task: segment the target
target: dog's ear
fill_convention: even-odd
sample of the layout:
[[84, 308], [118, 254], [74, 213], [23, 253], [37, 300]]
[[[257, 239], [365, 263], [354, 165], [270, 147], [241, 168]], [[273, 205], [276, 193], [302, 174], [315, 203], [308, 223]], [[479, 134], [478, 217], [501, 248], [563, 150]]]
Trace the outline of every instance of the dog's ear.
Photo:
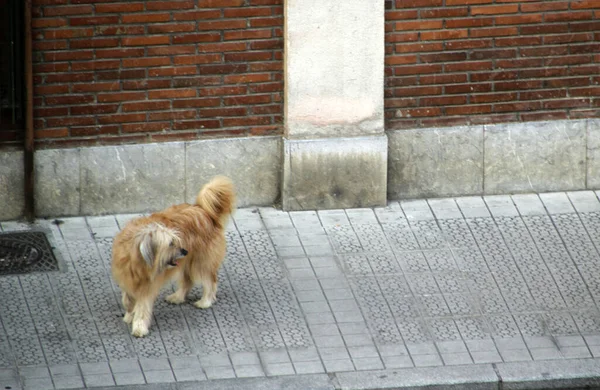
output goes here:
[[146, 232], [142, 238], [139, 248], [142, 256], [148, 265], [152, 266], [154, 259], [154, 255], [152, 231]]

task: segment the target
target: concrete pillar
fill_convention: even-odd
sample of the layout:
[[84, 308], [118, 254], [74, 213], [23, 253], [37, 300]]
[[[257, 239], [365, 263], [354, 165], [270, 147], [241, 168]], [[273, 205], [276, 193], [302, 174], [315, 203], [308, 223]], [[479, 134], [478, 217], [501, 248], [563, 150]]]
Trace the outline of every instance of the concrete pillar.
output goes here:
[[284, 210], [296, 210], [361, 207], [384, 205], [386, 201], [387, 163], [387, 139], [384, 130], [384, 0], [285, 0], [285, 115], [284, 156], [282, 200]]

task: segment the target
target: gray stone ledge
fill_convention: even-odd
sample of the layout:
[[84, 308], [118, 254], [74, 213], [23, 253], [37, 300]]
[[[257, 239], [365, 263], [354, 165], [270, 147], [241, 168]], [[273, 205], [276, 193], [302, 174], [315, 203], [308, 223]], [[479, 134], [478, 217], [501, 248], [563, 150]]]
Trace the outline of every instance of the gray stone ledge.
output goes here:
[[574, 360], [566, 359], [568, 360], [509, 363], [503, 363], [495, 365], [502, 382], [502, 389], [566, 389], [600, 387], [600, 361], [593, 359], [582, 359]]
[[387, 135], [358, 137], [311, 139], [307, 140], [287, 139], [283, 140], [284, 158], [282, 197], [283, 210], [294, 210], [330, 209], [381, 206], [386, 205], [387, 169]]

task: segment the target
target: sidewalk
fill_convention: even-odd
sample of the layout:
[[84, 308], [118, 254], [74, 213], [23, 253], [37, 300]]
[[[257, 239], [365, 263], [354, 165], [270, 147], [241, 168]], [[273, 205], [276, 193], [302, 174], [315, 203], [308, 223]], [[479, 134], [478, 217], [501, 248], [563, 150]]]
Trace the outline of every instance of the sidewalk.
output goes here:
[[[600, 386], [600, 201], [594, 191], [390, 202], [387, 208], [285, 213], [271, 208], [239, 209], [228, 229], [228, 256], [221, 271], [217, 303], [209, 310], [195, 309], [189, 302], [176, 307], [165, 302], [166, 288], [155, 307], [155, 316], [149, 337], [134, 339], [122, 319], [118, 288], [111, 281], [109, 269], [112, 238], [132, 215], [65, 218], [57, 225], [51, 220], [37, 221], [35, 228], [47, 229], [61, 263], [61, 271], [0, 277], [0, 389], [58, 389], [92, 387], [139, 389], [262, 389], [407, 388], [430, 385], [482, 388], [515, 388]], [[3, 233], [32, 228], [19, 222], [1, 222]], [[200, 290], [194, 289], [189, 300], [199, 299]]]

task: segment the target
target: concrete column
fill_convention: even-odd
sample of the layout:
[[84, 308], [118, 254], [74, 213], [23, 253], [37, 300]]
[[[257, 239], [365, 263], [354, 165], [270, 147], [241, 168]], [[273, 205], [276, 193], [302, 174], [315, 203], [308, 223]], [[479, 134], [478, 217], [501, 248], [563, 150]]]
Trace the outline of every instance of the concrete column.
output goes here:
[[387, 161], [387, 139], [384, 130], [384, 0], [285, 0], [285, 124], [282, 202], [284, 210], [294, 210], [363, 207], [384, 205], [386, 201]]

